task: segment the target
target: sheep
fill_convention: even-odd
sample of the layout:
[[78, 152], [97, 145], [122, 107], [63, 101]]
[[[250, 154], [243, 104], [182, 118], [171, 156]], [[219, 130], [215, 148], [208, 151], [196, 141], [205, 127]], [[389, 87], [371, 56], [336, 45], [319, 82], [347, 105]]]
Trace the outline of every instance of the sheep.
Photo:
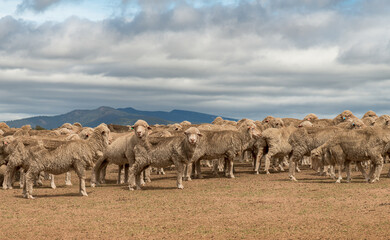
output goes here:
[[[151, 146], [151, 145], [148, 139], [150, 127], [146, 121], [142, 120], [138, 120], [132, 127], [134, 130], [134, 132], [119, 138], [110, 145], [103, 154], [103, 156], [97, 161], [94, 169], [94, 173], [91, 180], [91, 186], [95, 187], [97, 182], [100, 178], [100, 173], [107, 164], [112, 161], [121, 166], [127, 163], [131, 167], [135, 160], [134, 151], [134, 147], [138, 144], [142, 144], [148, 150]], [[134, 179], [134, 176], [130, 175], [130, 179]], [[118, 176], [119, 182], [121, 178]], [[124, 169], [127, 171], [128, 167]]]
[[370, 111], [366, 112], [362, 118], [363, 119], [369, 117], [374, 119], [374, 120], [378, 118], [377, 114], [373, 111], [372, 110], [368, 110]]
[[316, 127], [299, 128], [290, 135], [288, 142], [291, 146], [292, 150], [290, 154], [289, 163], [289, 178], [293, 181], [297, 181], [295, 177], [295, 167], [298, 161], [302, 159], [305, 156], [309, 156], [312, 150], [320, 146], [335, 135], [335, 134], [342, 129], [334, 126], [329, 127], [316, 128]]
[[187, 121], [183, 121], [179, 124], [182, 126], [187, 126], [191, 125], [191, 122]]
[[[340, 165], [338, 183], [342, 181], [341, 172], [341, 167], [345, 162], [347, 169], [347, 181], [350, 182], [350, 162], [355, 161], [359, 163], [358, 166], [364, 176], [368, 182], [375, 182], [379, 180], [383, 165], [383, 156], [389, 154], [390, 150], [390, 129], [382, 128], [369, 127], [364, 129], [351, 131], [343, 131], [339, 132], [331, 139], [317, 149], [318, 152], [322, 152], [327, 151], [335, 162]], [[370, 159], [372, 166], [368, 178], [363, 168], [360, 164], [361, 161], [366, 161]]]
[[174, 164], [177, 170], [177, 189], [183, 189], [184, 187], [182, 181], [184, 170], [184, 165], [191, 163], [194, 159], [197, 152], [197, 148], [199, 144], [199, 139], [202, 135], [198, 129], [194, 127], [191, 127], [185, 131], [185, 137], [179, 137], [181, 136], [165, 138], [156, 146], [146, 149], [143, 144], [138, 144], [134, 147], [135, 161], [130, 170], [130, 174], [135, 176], [135, 185], [133, 181], [129, 186], [129, 190], [140, 189], [140, 175], [143, 170], [150, 166], [159, 167], [165, 167]]
[[380, 117], [376, 119], [374, 126], [378, 126], [382, 127], [385, 126], [389, 126], [390, 124], [390, 116], [388, 115], [384, 115], [380, 116]]
[[98, 157], [100, 157], [107, 147], [109, 143], [110, 131], [104, 123], [95, 128], [91, 137], [87, 140], [78, 140], [67, 142], [51, 152], [41, 147], [41, 150], [33, 154], [29, 161], [29, 165], [26, 170], [25, 182], [23, 190], [23, 196], [29, 199], [33, 199], [32, 193], [33, 187], [32, 181], [34, 177], [42, 171], [48, 172], [54, 174], [59, 174], [64, 173], [72, 169], [77, 173], [80, 183], [79, 193], [83, 196], [88, 196], [85, 188], [86, 168], [89, 167], [93, 167]]
[[[239, 129], [234, 131], [230, 130], [220, 131], [202, 131], [203, 137], [199, 147], [200, 148], [199, 155], [195, 158], [194, 162], [197, 162], [199, 160], [210, 160], [222, 158], [226, 159], [228, 168], [227, 177], [234, 178], [233, 169], [233, 161], [236, 156], [240, 156], [243, 152], [252, 148], [256, 140], [256, 139], [260, 137], [260, 133], [254, 124], [248, 125], [242, 125]], [[197, 164], [197, 171], [199, 175], [198, 178], [201, 178], [200, 171], [200, 164]]]
[[0, 129], [0, 136], [4, 135], [4, 131]]
[[[91, 179], [91, 187], [95, 187], [98, 182], [101, 178], [101, 174], [102, 170], [106, 168], [109, 163], [117, 164], [118, 166], [122, 166], [128, 164], [129, 162], [126, 156], [125, 151], [127, 147], [127, 139], [133, 137], [134, 133], [129, 133], [125, 135], [118, 138], [109, 145], [103, 154], [103, 157], [99, 159], [96, 163], [93, 176]], [[118, 174], [118, 178], [117, 183], [119, 184], [121, 181], [121, 171], [123, 167], [120, 167]], [[128, 180], [128, 167], [125, 167], [125, 182], [129, 181]]]
[[311, 113], [307, 115], [306, 115], [303, 120], [304, 121], [311, 121], [309, 122], [314, 121], [319, 119], [316, 114], [312, 113]]
[[[275, 157], [279, 159], [279, 163], [283, 161], [284, 157], [288, 156], [292, 150], [290, 145], [288, 142], [289, 137], [297, 128], [290, 126], [283, 128], [269, 128], [262, 132], [258, 142], [258, 155], [256, 158], [256, 162], [254, 165], [256, 166], [255, 171], [256, 175], [259, 172], [260, 160], [265, 152], [267, 152], [265, 155], [265, 168], [266, 174], [270, 174], [269, 169], [270, 164], [271, 160]], [[268, 149], [268, 152], [265, 150]]]
[[363, 123], [367, 126], [374, 126], [376, 122], [376, 119], [372, 117], [366, 117], [362, 118]]
[[10, 127], [4, 122], [0, 122], [0, 129], [9, 129]]
[[305, 120], [301, 122], [298, 126], [298, 128], [305, 127], [313, 127], [314, 125], [309, 121], [311, 120]]

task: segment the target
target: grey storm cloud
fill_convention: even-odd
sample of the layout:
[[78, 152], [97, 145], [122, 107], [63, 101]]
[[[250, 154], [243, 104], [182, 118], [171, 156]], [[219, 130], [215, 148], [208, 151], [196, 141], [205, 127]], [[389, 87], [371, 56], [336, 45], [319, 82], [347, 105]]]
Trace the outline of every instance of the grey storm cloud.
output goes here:
[[[390, 113], [389, 98], [386, 89], [390, 88], [390, 33], [387, 26], [390, 18], [384, 9], [388, 9], [386, 2], [378, 0], [362, 1], [321, 0], [317, 1], [296, 0], [292, 1], [242, 1], [234, 5], [206, 4], [196, 7], [189, 1], [123, 1], [120, 5], [123, 14], [133, 4], [137, 4], [141, 10], [130, 19], [122, 15], [99, 21], [93, 21], [75, 16], [60, 22], [46, 22], [38, 24], [9, 16], [0, 19], [0, 119], [28, 115], [57, 114], [72, 110], [94, 108], [102, 105], [116, 107], [132, 107], [148, 110], [162, 110], [185, 109], [239, 118], [246, 117], [260, 119], [268, 115], [292, 117], [301, 117], [313, 111], [323, 117], [333, 116], [348, 108], [358, 115], [372, 109], [381, 114]], [[36, 11], [50, 11], [50, 7], [61, 1], [24, 1], [18, 6]]]
[[50, 7], [57, 4], [64, 0], [24, 0], [18, 5], [18, 9], [16, 9], [20, 12], [22, 12], [26, 10], [31, 10], [37, 12], [42, 12], [46, 10]]

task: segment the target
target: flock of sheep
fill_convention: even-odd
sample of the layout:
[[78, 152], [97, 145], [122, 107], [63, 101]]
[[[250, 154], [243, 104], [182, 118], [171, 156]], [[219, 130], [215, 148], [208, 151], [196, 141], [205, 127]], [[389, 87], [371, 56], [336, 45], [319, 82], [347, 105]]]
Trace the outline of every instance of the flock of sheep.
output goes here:
[[[139, 120], [132, 126], [123, 126], [102, 124], [95, 128], [82, 127], [79, 123], [71, 124], [67, 123], [55, 130], [34, 130], [28, 125], [18, 128], [10, 128], [4, 123], [0, 123], [0, 181], [4, 189], [12, 189], [16, 174], [20, 173], [20, 186], [23, 190], [23, 196], [33, 199], [33, 186], [40, 183], [45, 174], [51, 179], [51, 186], [55, 189], [54, 175], [66, 173], [66, 184], [71, 185], [69, 171], [73, 170], [80, 179], [80, 195], [87, 196], [85, 185], [86, 170], [92, 169], [91, 184], [92, 188], [105, 182], [105, 175], [107, 164], [115, 164], [119, 166], [118, 183], [127, 182], [130, 190], [140, 189], [143, 184], [150, 181], [151, 169], [156, 169], [157, 173], [164, 174], [164, 168], [173, 167], [177, 170], [177, 188], [183, 189], [183, 180], [191, 180], [191, 177], [202, 178], [201, 161], [209, 163], [216, 175], [223, 171], [226, 177], [234, 178], [234, 160], [253, 159], [253, 172], [258, 175], [260, 166], [264, 165], [264, 170], [268, 175], [270, 168], [284, 170], [283, 166], [288, 164], [290, 180], [296, 181], [295, 172], [300, 170], [298, 164], [309, 164], [315, 170], [335, 178], [335, 170], [337, 166], [338, 174], [337, 183], [341, 183], [344, 166], [347, 174], [347, 181], [350, 181], [351, 164], [353, 161], [368, 182], [378, 182], [384, 162], [390, 152], [390, 116], [384, 115], [378, 117], [373, 111], [369, 111], [360, 119], [353, 115], [351, 111], [346, 110], [332, 119], [320, 119], [314, 114], [309, 114], [302, 120], [290, 118], [276, 118], [269, 116], [262, 121], [243, 119], [237, 122], [224, 120], [218, 116], [211, 124], [194, 125], [187, 121], [178, 124], [149, 126], [147, 122]], [[124, 169], [124, 181], [121, 174]], [[369, 173], [365, 172], [370, 167]]]

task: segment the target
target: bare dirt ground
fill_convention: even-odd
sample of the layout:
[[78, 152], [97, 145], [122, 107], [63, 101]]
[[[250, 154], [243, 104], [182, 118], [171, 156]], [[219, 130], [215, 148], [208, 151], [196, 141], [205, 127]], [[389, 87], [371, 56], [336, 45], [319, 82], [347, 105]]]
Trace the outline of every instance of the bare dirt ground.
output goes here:
[[380, 182], [372, 184], [365, 183], [359, 173], [355, 172], [353, 182], [336, 184], [334, 180], [315, 175], [314, 170], [306, 169], [297, 174], [298, 183], [288, 181], [287, 173], [274, 173], [270, 175], [252, 175], [250, 163], [237, 164], [236, 179], [212, 178], [210, 170], [206, 169], [206, 178], [184, 183], [185, 190], [175, 189], [175, 172], [168, 170], [166, 176], [152, 174], [153, 182], [146, 185], [142, 191], [129, 191], [126, 185], [115, 185], [115, 166], [109, 167], [108, 184], [95, 188], [87, 188], [89, 197], [78, 197], [78, 178], [72, 173], [73, 186], [67, 188], [64, 184], [64, 175], [57, 176], [56, 181], [58, 189], [54, 190], [49, 188], [49, 181], [45, 181], [43, 187], [36, 187], [34, 192], [37, 200], [22, 199], [20, 189], [0, 191], [0, 239], [145, 239], [333, 239], [389, 239], [390, 227], [390, 179], [386, 177], [389, 167], [388, 163], [384, 168]]

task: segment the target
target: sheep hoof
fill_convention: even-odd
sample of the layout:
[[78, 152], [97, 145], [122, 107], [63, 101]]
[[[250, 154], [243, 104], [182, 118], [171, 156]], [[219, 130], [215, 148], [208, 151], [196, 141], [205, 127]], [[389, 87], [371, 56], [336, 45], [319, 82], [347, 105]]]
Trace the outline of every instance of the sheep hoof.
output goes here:
[[143, 189], [139, 186], [136, 186], [136, 190], [141, 190]]
[[132, 187], [129, 187], [130, 192], [131, 191], [132, 191], [136, 190]]
[[337, 183], [341, 183], [341, 180], [339, 179], [335, 182]]
[[150, 178], [146, 178], [145, 182], [150, 183], [151, 181], [151, 179]]
[[91, 187], [94, 188], [96, 187], [96, 184], [95, 183], [91, 183]]
[[33, 195], [27, 194], [26, 198], [27, 196], [27, 199], [35, 199], [35, 197], [31, 196]]
[[178, 187], [178, 189], [184, 189], [184, 186], [181, 184], [179, 184]]
[[270, 175], [270, 172], [268, 171], [265, 172], [267, 173], [265, 174]]
[[285, 172], [284, 168], [280, 168], [281, 173], [282, 172]]
[[255, 175], [259, 175], [259, 172], [257, 171], [254, 172]]
[[184, 181], [192, 181], [192, 178], [190, 177], [184, 177]]
[[14, 188], [11, 186], [9, 186], [8, 189], [12, 190]]
[[80, 195], [83, 196], [87, 196], [89, 195], [85, 192], [80, 192]]
[[296, 168], [296, 171], [299, 173], [302, 171], [298, 168]]
[[52, 185], [51, 186], [52, 189], [56, 189], [56, 185], [54, 184]]
[[66, 181], [65, 184], [67, 186], [72, 186], [73, 185], [70, 181]]
[[290, 176], [290, 180], [296, 182], [297, 182], [297, 180], [294, 176]]
[[234, 179], [235, 177], [233, 174], [231, 175], [229, 175], [228, 178]]

